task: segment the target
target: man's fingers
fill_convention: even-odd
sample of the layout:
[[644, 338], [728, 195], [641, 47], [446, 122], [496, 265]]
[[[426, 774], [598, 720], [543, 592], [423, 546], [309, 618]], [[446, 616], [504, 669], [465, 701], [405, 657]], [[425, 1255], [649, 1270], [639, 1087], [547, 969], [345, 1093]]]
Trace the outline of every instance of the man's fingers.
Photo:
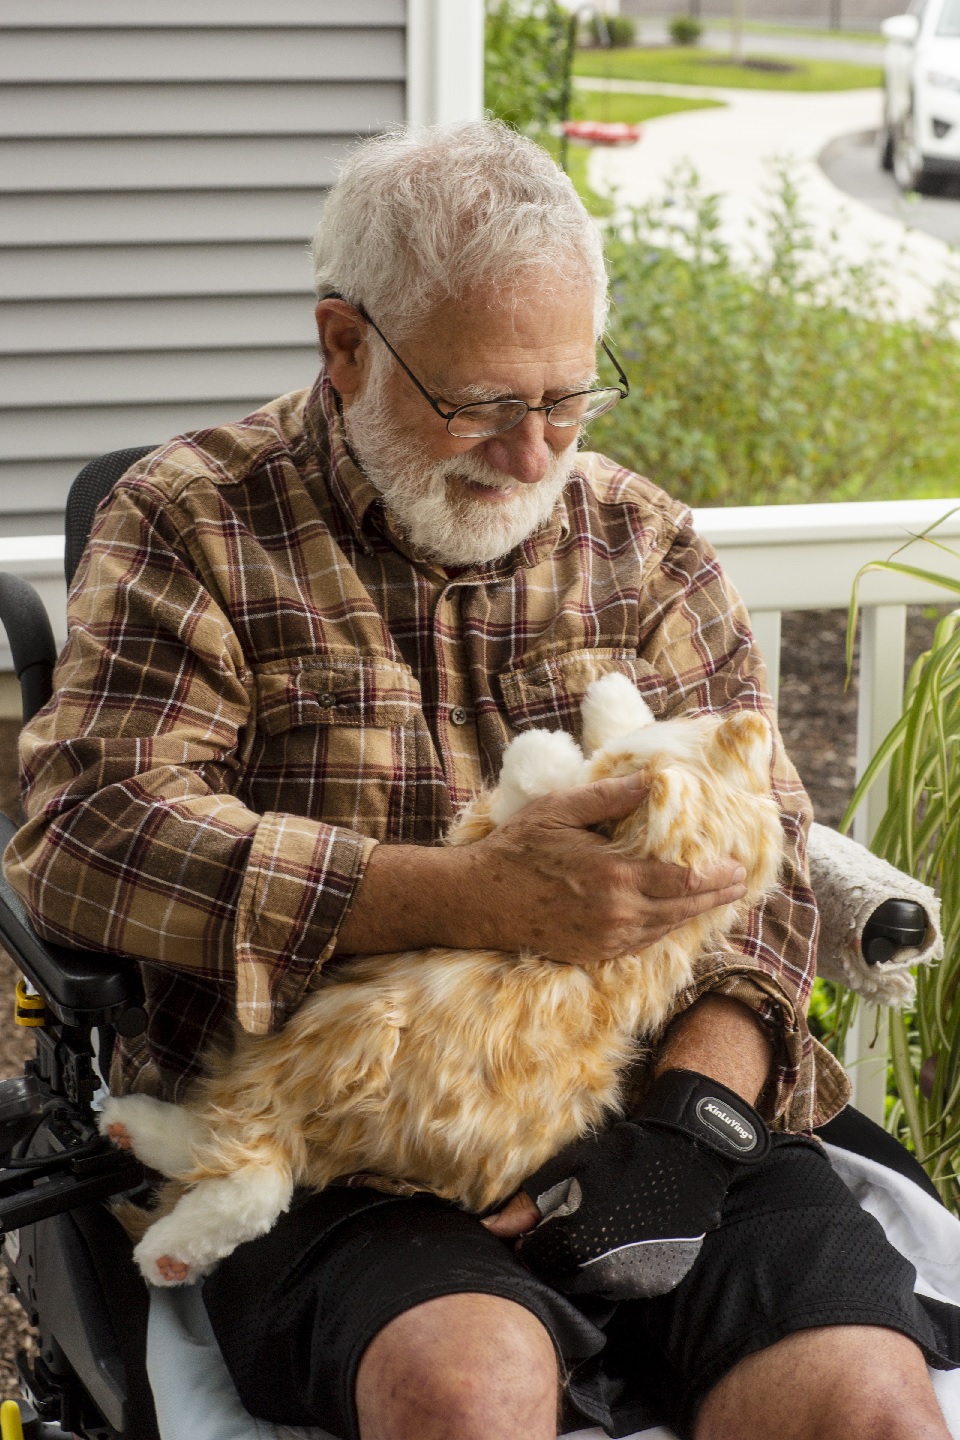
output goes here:
[[504, 1209], [480, 1222], [497, 1237], [506, 1239], [515, 1238], [533, 1229], [540, 1219], [540, 1213], [533, 1201], [524, 1191], [519, 1191], [511, 1200]]
[[680, 898], [652, 899], [648, 901], [642, 929], [642, 944], [646, 946], [653, 943], [697, 916], [711, 909], [737, 903], [746, 893], [744, 885], [736, 885], [717, 891], [705, 891], [695, 895], [688, 895]]
[[[549, 801], [555, 818], [576, 827], [586, 828], [624, 818], [633, 812], [641, 802], [647, 787], [641, 776], [635, 775], [599, 781], [552, 796]], [[724, 891], [743, 882], [746, 870], [735, 861], [724, 862], [699, 872], [666, 862], [646, 860], [630, 862], [637, 873], [637, 889], [652, 898], [673, 899], [710, 892]], [[730, 902], [714, 900], [714, 904]]]
[[647, 789], [646, 782], [639, 774], [602, 780], [552, 795], [549, 799], [555, 816], [573, 827], [586, 828], [624, 818], [639, 806]]
[[[739, 888], [742, 893], [735, 898], [742, 898], [743, 884], [747, 874], [742, 866], [732, 860], [718, 864], [700, 872], [669, 863], [655, 860], [633, 862], [637, 889], [652, 899], [673, 900], [726, 893], [732, 888]], [[726, 900], [714, 899], [700, 908], [708, 908], [712, 905], [730, 903]]]

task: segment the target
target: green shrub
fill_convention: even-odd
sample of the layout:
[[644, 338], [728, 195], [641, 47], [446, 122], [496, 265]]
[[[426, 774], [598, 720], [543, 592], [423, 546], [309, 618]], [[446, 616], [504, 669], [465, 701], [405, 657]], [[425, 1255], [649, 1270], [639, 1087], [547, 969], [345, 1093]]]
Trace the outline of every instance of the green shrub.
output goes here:
[[674, 45], [682, 47], [698, 45], [704, 30], [700, 22], [691, 16], [677, 15], [671, 19], [669, 26], [669, 33]]
[[599, 17], [595, 15], [589, 21], [586, 32], [589, 44], [593, 46], [607, 46], [613, 48], [626, 48], [634, 45], [636, 36], [636, 25], [634, 20], [626, 16], [615, 16]]
[[515, 0], [487, 0], [485, 28], [485, 106], [491, 113], [520, 131], [535, 131], [562, 118], [566, 98], [565, 67], [570, 18], [557, 0], [533, 0], [519, 6]]
[[879, 264], [856, 264], [846, 257], [838, 240], [823, 246], [803, 220], [799, 196], [787, 172], [781, 171], [751, 261], [739, 263], [719, 230], [718, 197], [707, 194], [692, 171], [677, 174], [666, 196], [633, 212], [609, 234], [608, 251], [614, 301], [610, 330], [631, 378], [632, 396], [591, 427], [590, 445], [645, 473], [687, 503], [701, 506], [955, 494], [960, 490], [960, 347], [950, 331], [960, 315], [956, 287], [939, 295], [921, 320], [895, 321], [891, 292]]

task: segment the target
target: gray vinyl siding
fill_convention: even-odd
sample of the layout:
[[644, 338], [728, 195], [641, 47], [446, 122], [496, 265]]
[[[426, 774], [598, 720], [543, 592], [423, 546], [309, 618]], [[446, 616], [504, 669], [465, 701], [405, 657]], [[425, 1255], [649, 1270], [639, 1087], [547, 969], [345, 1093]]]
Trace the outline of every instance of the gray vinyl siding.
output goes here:
[[7, 0], [0, 15], [0, 534], [59, 530], [68, 482], [91, 455], [240, 416], [275, 395], [310, 383], [317, 369], [307, 244], [335, 170], [357, 136], [406, 118], [406, 21], [404, 0], [89, 0]]

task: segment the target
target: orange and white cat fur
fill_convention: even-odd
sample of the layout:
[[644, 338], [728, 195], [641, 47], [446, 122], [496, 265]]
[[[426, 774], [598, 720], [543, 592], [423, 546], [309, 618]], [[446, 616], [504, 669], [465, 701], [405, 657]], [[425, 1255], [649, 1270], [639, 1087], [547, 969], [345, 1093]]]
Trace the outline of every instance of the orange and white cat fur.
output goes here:
[[531, 954], [439, 949], [357, 958], [342, 966], [333, 982], [310, 994], [279, 1034], [243, 1036], [182, 1107], [137, 1095], [106, 1100], [100, 1127], [151, 1167], [178, 1181], [176, 1206], [150, 1226], [134, 1253], [143, 1274], [152, 1284], [179, 1284], [204, 1274], [242, 1242], [269, 1231], [299, 1185], [321, 1189], [337, 1178], [363, 1172], [414, 1183], [478, 1213], [509, 1197], [544, 1161], [617, 1111], [621, 1078], [639, 1043], [662, 1026], [699, 953], [718, 950], [742, 910], [758, 903], [777, 879], [783, 843], [779, 814], [769, 790], [771, 734], [764, 717], [748, 711], [655, 722], [637, 690], [623, 675], [609, 675], [591, 684], [583, 702], [583, 751], [566, 732], [524, 731], [506, 749], [499, 785], [470, 803], [454, 827], [448, 843], [475, 842], [534, 798], [596, 779], [642, 771], [650, 787], [635, 813], [610, 827], [611, 840], [623, 854], [702, 868], [731, 855], [747, 869], [744, 901], [700, 915], [640, 953], [583, 966], [556, 963]]

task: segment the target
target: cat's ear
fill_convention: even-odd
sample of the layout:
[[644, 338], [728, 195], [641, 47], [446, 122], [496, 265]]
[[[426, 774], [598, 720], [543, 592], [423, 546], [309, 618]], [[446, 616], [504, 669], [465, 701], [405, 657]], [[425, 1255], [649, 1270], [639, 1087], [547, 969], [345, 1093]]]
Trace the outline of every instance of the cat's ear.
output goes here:
[[581, 706], [584, 754], [590, 755], [610, 742], [628, 735], [641, 728], [654, 722], [652, 713], [633, 683], [624, 674], [612, 673], [599, 678], [588, 686]]
[[771, 727], [763, 715], [755, 711], [741, 710], [723, 717], [710, 742], [710, 755], [712, 762], [719, 771], [737, 778], [746, 788], [759, 793], [769, 790], [773, 741]]

